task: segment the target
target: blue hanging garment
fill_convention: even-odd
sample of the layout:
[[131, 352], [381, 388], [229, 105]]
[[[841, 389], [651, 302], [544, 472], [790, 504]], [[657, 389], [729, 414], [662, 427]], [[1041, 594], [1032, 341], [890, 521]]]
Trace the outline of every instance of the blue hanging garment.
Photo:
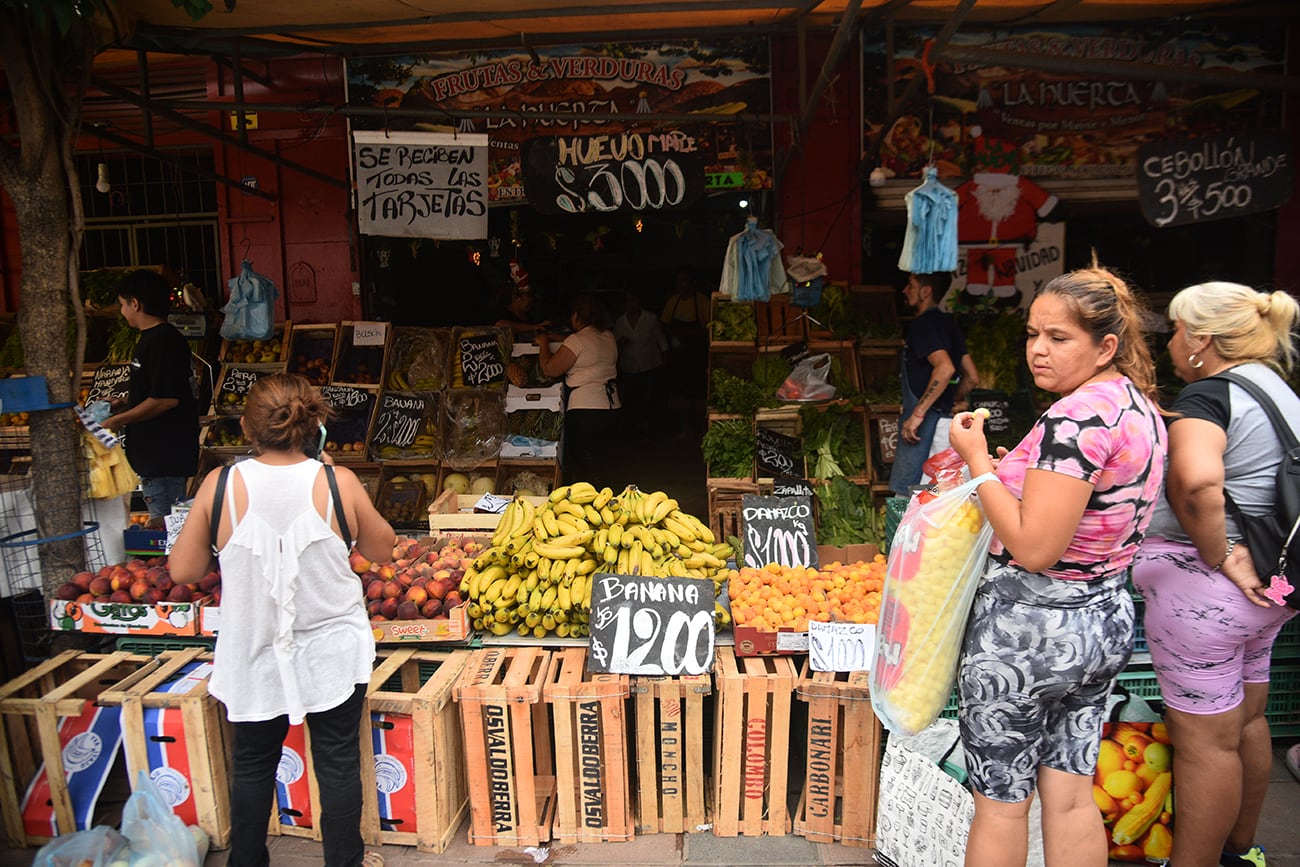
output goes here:
[[898, 264], [900, 270], [913, 273], [932, 273], [956, 271], [958, 258], [957, 230], [958, 200], [954, 192], [938, 181], [937, 169], [930, 167], [925, 170], [925, 178], [922, 184], [905, 195], [908, 218], [904, 243]]
[[244, 260], [240, 275], [228, 281], [227, 285], [230, 292], [230, 300], [221, 310], [225, 317], [220, 332], [223, 337], [230, 340], [263, 340], [272, 337], [275, 317], [274, 301], [278, 293], [274, 283], [268, 278], [252, 270], [250, 261]]
[[736, 301], [769, 301], [771, 292], [772, 261], [775, 257], [779, 263], [780, 246], [772, 232], [759, 229], [756, 218], [749, 218], [746, 227], [735, 240], [737, 247], [737, 284]]

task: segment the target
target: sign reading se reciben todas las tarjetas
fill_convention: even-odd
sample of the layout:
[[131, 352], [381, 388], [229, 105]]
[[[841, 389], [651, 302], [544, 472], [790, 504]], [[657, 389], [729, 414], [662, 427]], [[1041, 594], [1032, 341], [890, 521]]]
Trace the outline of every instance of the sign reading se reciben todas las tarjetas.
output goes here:
[[389, 133], [356, 131], [354, 135], [358, 220], [362, 234], [443, 239], [483, 239], [487, 237], [488, 188], [488, 139], [487, 135], [407, 132]]

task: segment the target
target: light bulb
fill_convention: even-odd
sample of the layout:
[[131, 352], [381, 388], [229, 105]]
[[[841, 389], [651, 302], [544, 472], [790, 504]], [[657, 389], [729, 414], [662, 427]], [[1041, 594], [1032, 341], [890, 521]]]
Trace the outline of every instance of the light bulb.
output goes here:
[[111, 191], [111, 186], [108, 174], [108, 167], [106, 163], [102, 162], [98, 164], [98, 169], [97, 173], [98, 177], [95, 187], [98, 192], [103, 193], [107, 193]]
[[748, 207], [749, 203], [747, 199], [739, 199], [738, 205], [741, 209]]

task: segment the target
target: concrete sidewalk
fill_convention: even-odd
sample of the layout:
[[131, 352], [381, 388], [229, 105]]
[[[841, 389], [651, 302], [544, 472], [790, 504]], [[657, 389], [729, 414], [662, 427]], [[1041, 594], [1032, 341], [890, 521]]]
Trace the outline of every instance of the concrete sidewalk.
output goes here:
[[[386, 867], [413, 867], [417, 865], [478, 865], [499, 864], [643, 867], [675, 867], [679, 865], [711, 865], [715, 867], [815, 867], [819, 865], [874, 865], [871, 850], [850, 848], [834, 844], [815, 844], [797, 836], [720, 838], [710, 834], [646, 835], [628, 843], [561, 845], [534, 851], [470, 846], [462, 829], [446, 852], [440, 855], [420, 853], [409, 847], [383, 846], [378, 849], [385, 857]], [[1285, 751], [1296, 739], [1276, 739], [1270, 789], [1262, 815], [1258, 842], [1266, 848], [1268, 867], [1300, 867], [1300, 785], [1283, 764]], [[300, 838], [278, 837], [269, 845], [273, 867], [319, 867], [321, 860], [320, 844]], [[0, 867], [26, 867], [31, 864], [35, 850], [0, 850]], [[227, 861], [226, 852], [213, 852], [203, 867], [224, 867]]]

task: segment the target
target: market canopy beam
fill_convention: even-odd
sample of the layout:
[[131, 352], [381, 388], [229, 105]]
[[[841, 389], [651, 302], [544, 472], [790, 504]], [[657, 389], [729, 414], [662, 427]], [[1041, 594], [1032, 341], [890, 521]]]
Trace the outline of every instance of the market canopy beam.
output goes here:
[[1002, 50], [961, 46], [940, 47], [936, 44], [937, 51], [931, 53], [933, 58], [982, 66], [1002, 66], [1031, 69], [1073, 75], [1096, 75], [1123, 79], [1171, 82], [1190, 82], [1237, 89], [1252, 88], [1290, 92], [1300, 91], [1300, 77], [1257, 73], [1205, 70], [1126, 61], [1089, 60]]
[[172, 166], [180, 170], [204, 179], [224, 184], [247, 194], [251, 194], [272, 202], [278, 202], [277, 195], [216, 173], [204, 170], [177, 160], [170, 155], [128, 137], [119, 134], [104, 126], [97, 126], [92, 128], [94, 134], [130, 150]]
[[[148, 100], [141, 94], [137, 94], [94, 76], [91, 81], [92, 86], [109, 96], [142, 108], [148, 116], [156, 114], [190, 130], [227, 145], [238, 149], [342, 190], [350, 190], [350, 185], [347, 181], [315, 170], [275, 153], [247, 143], [236, 137], [227, 135], [207, 124], [161, 105], [155, 100]], [[240, 119], [248, 111], [257, 111], [256, 105], [237, 112]]]

